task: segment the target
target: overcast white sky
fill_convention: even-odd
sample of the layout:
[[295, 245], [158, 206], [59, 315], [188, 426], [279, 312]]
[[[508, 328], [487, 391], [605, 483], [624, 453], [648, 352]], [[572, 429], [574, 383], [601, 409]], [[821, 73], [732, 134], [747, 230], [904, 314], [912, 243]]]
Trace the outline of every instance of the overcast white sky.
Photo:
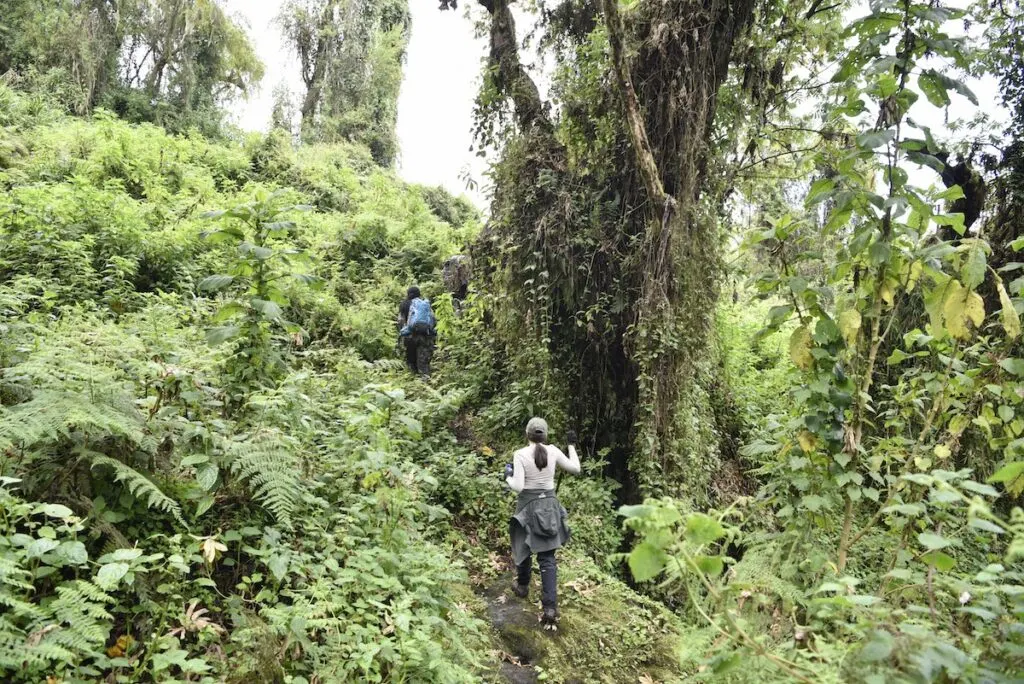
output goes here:
[[[400, 143], [399, 174], [408, 181], [443, 186], [456, 195], [466, 193], [483, 209], [483, 196], [480, 190], [469, 192], [460, 176], [465, 169], [482, 187], [486, 163], [470, 152], [473, 102], [480, 83], [481, 58], [485, 55], [486, 41], [474, 39], [472, 23], [462, 9], [470, 0], [461, 3], [458, 11], [439, 12], [437, 0], [410, 0], [412, 31], [400, 97], [397, 131]], [[249, 130], [267, 130], [269, 123], [274, 88], [283, 82], [297, 95], [303, 92], [297, 57], [284, 47], [279, 28], [273, 23], [284, 0], [225, 0], [228, 11], [246, 19], [260, 55], [266, 66], [266, 74], [259, 92], [231, 108], [239, 126]]]
[[[432, 185], [442, 185], [455, 194], [468, 194], [481, 208], [485, 208], [484, 193], [486, 162], [470, 152], [473, 102], [480, 83], [481, 60], [486, 50], [486, 40], [474, 38], [472, 22], [466, 15], [466, 7], [475, 3], [464, 0], [457, 11], [439, 12], [437, 0], [410, 0], [412, 29], [399, 104], [397, 131], [401, 148], [398, 171], [405, 180]], [[259, 91], [248, 99], [237, 103], [231, 108], [238, 124], [248, 130], [265, 130], [269, 125], [273, 89], [283, 82], [298, 97], [303, 91], [297, 58], [284, 47], [279, 28], [273, 22], [284, 0], [224, 0], [228, 11], [245, 19], [267, 71]], [[949, 118], [969, 118], [980, 110], [1003, 120], [1006, 116], [998, 102], [998, 88], [993, 78], [969, 83], [980, 100], [980, 108], [975, 108], [959, 95], [953, 95]], [[943, 135], [947, 113], [926, 104], [917, 106], [912, 114], [920, 121], [932, 127], [937, 136]], [[460, 176], [467, 172], [482, 187], [469, 191]], [[911, 179], [917, 184], [927, 185], [934, 175], [929, 170]], [[520, 37], [525, 35], [528, 18], [518, 15]], [[851, 18], [865, 14], [866, 8], [850, 10]]]

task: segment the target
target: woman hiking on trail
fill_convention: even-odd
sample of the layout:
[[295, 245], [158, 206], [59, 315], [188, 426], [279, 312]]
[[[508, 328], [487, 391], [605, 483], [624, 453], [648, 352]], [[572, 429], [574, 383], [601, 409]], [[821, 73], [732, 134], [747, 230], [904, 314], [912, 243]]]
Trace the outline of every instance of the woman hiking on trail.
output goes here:
[[580, 462], [575, 449], [576, 435], [571, 430], [568, 434], [568, 457], [557, 447], [546, 444], [549, 428], [543, 419], [535, 417], [527, 423], [526, 436], [530, 444], [514, 453], [513, 463], [505, 466], [504, 478], [509, 487], [518, 494], [515, 514], [510, 521], [511, 546], [518, 576], [513, 593], [522, 598], [528, 597], [532, 566], [532, 554], [537, 554], [541, 575], [543, 612], [541, 618], [545, 629], [555, 630], [558, 618], [557, 601], [557, 570], [555, 551], [569, 540], [570, 534], [567, 522], [567, 512], [557, 499], [555, 489], [555, 474], [558, 466], [572, 474], [580, 473]]

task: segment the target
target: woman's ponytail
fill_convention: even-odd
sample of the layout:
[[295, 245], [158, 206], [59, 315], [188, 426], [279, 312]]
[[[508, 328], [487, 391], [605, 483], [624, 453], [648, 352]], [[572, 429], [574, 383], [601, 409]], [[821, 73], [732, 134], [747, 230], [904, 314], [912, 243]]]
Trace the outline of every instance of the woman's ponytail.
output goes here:
[[542, 470], [546, 468], [548, 464], [548, 457], [546, 449], [542, 443], [536, 442], [534, 450], [534, 462], [537, 469]]

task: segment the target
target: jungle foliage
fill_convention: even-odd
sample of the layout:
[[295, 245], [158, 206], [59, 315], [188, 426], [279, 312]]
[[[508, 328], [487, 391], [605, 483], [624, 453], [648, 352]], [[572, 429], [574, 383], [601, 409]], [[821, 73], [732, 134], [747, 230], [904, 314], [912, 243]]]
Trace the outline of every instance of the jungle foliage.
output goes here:
[[[4, 681], [501, 681], [503, 667], [530, 653], [537, 675], [551, 681], [1011, 682], [1024, 672], [1024, 386], [1021, 168], [1021, 5], [1007, 2], [960, 4], [888, 0], [853, 6], [805, 0], [766, 3], [546, 0], [522, 4], [536, 19], [532, 45], [554, 65], [545, 95], [523, 59], [511, 0], [482, 0], [468, 8], [490, 39], [476, 115], [477, 145], [495, 155], [489, 216], [442, 189], [403, 184], [393, 173], [395, 104], [410, 21], [405, 2], [291, 0], [278, 19], [303, 67], [302, 131], [293, 136], [286, 93], [266, 135], [224, 129], [219, 106], [260, 79], [260, 65], [241, 28], [213, 2], [13, 2], [0, 13], [0, 306], [0, 668]], [[560, 555], [562, 632], [553, 638], [526, 625], [488, 626], [505, 590], [509, 495], [498, 476], [533, 414], [546, 416], [556, 445], [570, 426], [580, 432], [585, 475], [558, 483], [575, 539]], [[430, 383], [404, 375], [395, 349], [395, 308], [413, 282], [433, 301], [441, 340]], [[1009, 122], [957, 115], [977, 99], [967, 77], [995, 77]], [[453, 301], [440, 276], [447, 257], [470, 251], [474, 277], [466, 301]]]

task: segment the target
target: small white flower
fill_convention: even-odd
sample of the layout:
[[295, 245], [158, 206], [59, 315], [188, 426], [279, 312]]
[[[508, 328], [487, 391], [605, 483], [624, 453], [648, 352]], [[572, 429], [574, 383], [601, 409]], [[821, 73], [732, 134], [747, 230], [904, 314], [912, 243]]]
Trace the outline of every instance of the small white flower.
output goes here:
[[959, 597], [959, 602], [963, 605], [967, 603], [971, 599], [971, 595], [968, 591], [963, 591]]

